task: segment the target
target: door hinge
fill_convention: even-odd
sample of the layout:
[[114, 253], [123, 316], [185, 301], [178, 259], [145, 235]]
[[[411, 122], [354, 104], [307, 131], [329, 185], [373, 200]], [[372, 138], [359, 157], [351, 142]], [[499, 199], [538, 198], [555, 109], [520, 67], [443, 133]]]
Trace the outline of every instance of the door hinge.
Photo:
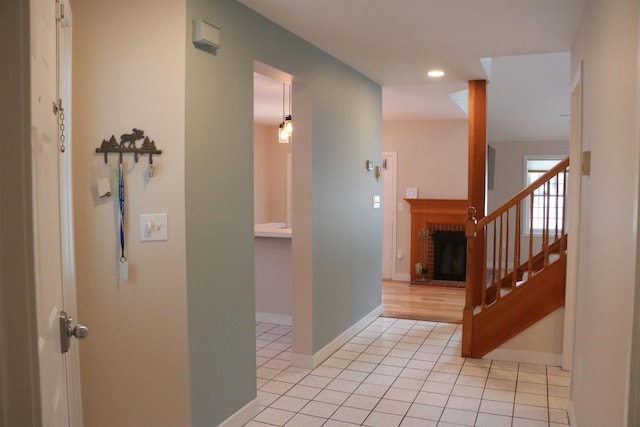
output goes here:
[[60, 21], [64, 20], [65, 16], [64, 4], [61, 0], [56, 0], [56, 21]]
[[53, 114], [57, 116], [59, 113], [64, 111], [64, 109], [62, 107], [62, 99], [58, 99], [57, 101], [53, 101], [52, 104], [53, 104], [52, 109]]

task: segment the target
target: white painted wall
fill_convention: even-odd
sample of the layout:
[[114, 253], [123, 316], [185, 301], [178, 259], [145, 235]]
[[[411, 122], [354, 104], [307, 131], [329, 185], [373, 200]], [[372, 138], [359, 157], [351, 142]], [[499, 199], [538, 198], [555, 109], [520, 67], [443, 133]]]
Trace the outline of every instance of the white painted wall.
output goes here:
[[254, 224], [278, 222], [287, 223], [286, 200], [287, 181], [287, 155], [291, 153], [292, 144], [280, 144], [277, 140], [277, 126], [261, 124], [254, 124]]
[[[255, 288], [255, 299], [256, 321], [292, 325], [292, 289], [291, 238], [254, 237]], [[286, 223], [286, 171], [287, 154], [291, 153], [291, 144], [279, 144], [277, 138], [277, 126], [254, 123], [254, 224], [273, 223]]]
[[526, 363], [560, 366], [562, 362], [563, 339], [564, 327], [564, 308], [560, 308], [549, 314], [521, 333], [504, 343], [494, 350], [485, 355], [483, 359], [502, 360]]
[[639, 158], [637, 121], [638, 0], [620, 0], [613, 2], [587, 1], [580, 31], [572, 49], [572, 76], [583, 62], [583, 150], [591, 150], [591, 175], [582, 177], [582, 207], [579, 227], [580, 237], [575, 335], [570, 403], [573, 425], [584, 427], [611, 425], [627, 425], [628, 398], [630, 366], [639, 362], [631, 359], [634, 295], [637, 291], [637, 221]]
[[291, 238], [255, 237], [254, 245], [255, 251], [255, 289], [256, 321], [280, 324], [291, 325], [292, 321], [292, 291]]
[[[89, 326], [92, 334], [80, 345], [84, 422], [87, 427], [105, 426], [172, 427], [190, 426], [185, 254], [184, 113], [185, 2], [171, 0], [137, 0], [133, 1], [73, 2], [74, 24], [73, 78], [74, 108], [73, 148], [78, 302], [78, 319]], [[104, 158], [94, 152], [104, 138], [129, 132], [134, 127], [144, 130], [163, 152], [154, 158], [155, 176], [150, 180], [147, 175], [148, 156], [135, 164], [131, 155], [125, 156], [127, 221], [126, 246], [130, 269], [128, 282], [119, 282], [117, 273], [119, 256], [117, 188], [112, 180], [115, 196], [105, 199], [96, 198], [95, 178]], [[169, 241], [140, 243], [138, 216], [142, 213], [168, 213]]]
[[406, 187], [418, 187], [419, 198], [467, 199], [468, 161], [468, 120], [419, 120], [403, 121], [395, 120], [383, 122], [383, 152], [397, 152], [398, 187], [397, 196], [398, 209], [397, 216], [397, 249], [404, 252], [403, 260], [396, 260], [396, 273], [410, 275], [410, 206], [404, 199]]
[[524, 159], [526, 155], [557, 155], [561, 157], [565, 157], [569, 155], [569, 140], [565, 141], [530, 141], [500, 142], [490, 141], [489, 143], [496, 151], [494, 179], [494, 189], [487, 191], [488, 211], [490, 212], [494, 210], [524, 188], [524, 170], [525, 166]]

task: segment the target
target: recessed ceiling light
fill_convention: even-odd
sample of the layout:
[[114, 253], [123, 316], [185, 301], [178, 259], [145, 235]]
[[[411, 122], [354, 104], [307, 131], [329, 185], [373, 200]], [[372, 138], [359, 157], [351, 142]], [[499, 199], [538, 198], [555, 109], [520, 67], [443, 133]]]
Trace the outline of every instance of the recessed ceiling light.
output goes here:
[[441, 77], [445, 75], [444, 71], [440, 70], [432, 70], [427, 73], [427, 75], [430, 77]]

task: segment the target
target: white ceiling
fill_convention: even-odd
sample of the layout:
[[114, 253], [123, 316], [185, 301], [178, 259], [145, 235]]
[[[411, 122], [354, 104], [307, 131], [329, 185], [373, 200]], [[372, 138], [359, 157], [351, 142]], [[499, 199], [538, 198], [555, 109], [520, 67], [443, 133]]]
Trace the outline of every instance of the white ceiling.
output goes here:
[[[385, 119], [431, 119], [466, 118], [466, 114], [451, 99], [449, 95], [466, 89], [468, 80], [485, 79], [490, 81], [488, 88], [488, 124], [490, 140], [568, 140], [569, 84], [569, 51], [580, 21], [584, 0], [239, 0], [239, 1], [357, 70], [383, 86], [383, 115]], [[282, 84], [258, 77], [256, 84], [256, 121], [279, 123], [282, 112]], [[426, 76], [426, 70], [438, 68], [446, 72], [445, 77], [435, 80]], [[481, 63], [481, 58], [491, 58], [491, 71], [487, 73]]]

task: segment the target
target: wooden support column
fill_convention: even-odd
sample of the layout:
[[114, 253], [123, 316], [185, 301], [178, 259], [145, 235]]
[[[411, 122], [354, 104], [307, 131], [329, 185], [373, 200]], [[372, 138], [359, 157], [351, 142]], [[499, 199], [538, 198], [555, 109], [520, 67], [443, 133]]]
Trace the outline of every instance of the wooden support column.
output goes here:
[[487, 140], [486, 94], [486, 80], [469, 81], [469, 128], [468, 132], [469, 142], [469, 147], [468, 151], [469, 157], [468, 196], [469, 202], [476, 210], [476, 219], [481, 220], [485, 215], [485, 200]]
[[[486, 97], [486, 80], [471, 80], [468, 85], [469, 98], [468, 102], [469, 118], [468, 122], [469, 126], [468, 132], [469, 142], [468, 150], [469, 160], [468, 193], [469, 205], [475, 208], [475, 219], [479, 220], [485, 217], [486, 183], [487, 132]], [[484, 233], [477, 233], [473, 265], [473, 275], [478, 278], [482, 278], [484, 267]], [[475, 306], [481, 303], [481, 287], [473, 288], [473, 300]]]
[[465, 301], [465, 305], [463, 313], [462, 355], [464, 357], [470, 357], [472, 354], [472, 348], [474, 300], [474, 291], [477, 287], [478, 282], [477, 277], [471, 274], [474, 264], [476, 226], [478, 221], [475, 218], [475, 207], [468, 207], [467, 214], [467, 219], [465, 223], [465, 236], [467, 239], [467, 255]]

